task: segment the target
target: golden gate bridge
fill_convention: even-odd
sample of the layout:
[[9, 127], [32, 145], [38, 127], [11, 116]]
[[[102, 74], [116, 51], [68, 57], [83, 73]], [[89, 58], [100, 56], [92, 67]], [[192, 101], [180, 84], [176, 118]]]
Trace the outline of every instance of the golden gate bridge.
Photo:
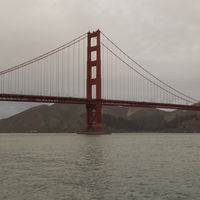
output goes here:
[[200, 106], [194, 104], [199, 101], [177, 90], [173, 87], [158, 78], [129, 56], [101, 31], [98, 30], [94, 32], [88, 32], [65, 44], [40, 56], [23, 63], [4, 70], [0, 72], [0, 101], [42, 102], [45, 103], [58, 103], [85, 104], [87, 113], [86, 127], [87, 131], [97, 131], [102, 129], [102, 106], [107, 105], [112, 106], [145, 107], [176, 109], [200, 111]]

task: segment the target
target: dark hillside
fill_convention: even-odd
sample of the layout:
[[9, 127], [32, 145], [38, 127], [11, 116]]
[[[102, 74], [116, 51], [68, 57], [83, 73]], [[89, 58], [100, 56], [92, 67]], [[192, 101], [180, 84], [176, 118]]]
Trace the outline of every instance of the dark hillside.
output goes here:
[[[115, 107], [108, 107], [103, 107], [103, 125], [105, 131], [120, 132], [200, 132], [200, 112], [176, 110], [172, 112], [168, 112], [156, 109], [150, 108], [137, 108]], [[44, 105], [34, 107], [23, 112], [6, 119], [0, 120], [0, 132], [5, 133], [20, 132], [18, 133], [31, 132], [78, 132], [84, 130], [86, 117], [85, 111], [85, 107], [82, 105], [58, 104], [54, 104], [50, 106]]]

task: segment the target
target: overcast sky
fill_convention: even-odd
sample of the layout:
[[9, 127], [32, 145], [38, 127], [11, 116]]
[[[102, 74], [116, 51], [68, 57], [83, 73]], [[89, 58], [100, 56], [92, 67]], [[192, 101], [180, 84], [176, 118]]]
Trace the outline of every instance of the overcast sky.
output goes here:
[[[0, 56], [0, 69], [6, 69], [13, 65], [23, 62], [52, 49], [69, 41], [83, 33], [99, 29], [107, 35], [114, 41], [133, 58], [144, 66], [150, 71], [166, 82], [187, 94], [200, 100], [200, 93], [199, 89], [200, 81], [200, 0], [0, 0]], [[0, 105], [1, 110], [5, 107], [5, 103]], [[12, 104], [16, 108], [19, 104]]]

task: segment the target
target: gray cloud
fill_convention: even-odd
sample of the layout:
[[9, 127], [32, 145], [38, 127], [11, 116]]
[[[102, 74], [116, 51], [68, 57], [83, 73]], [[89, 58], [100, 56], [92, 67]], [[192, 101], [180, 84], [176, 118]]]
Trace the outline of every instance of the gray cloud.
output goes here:
[[104, 32], [133, 58], [146, 66], [146, 68], [165, 81], [174, 86], [178, 89], [196, 98], [200, 99], [200, 93], [198, 93], [200, 68], [200, 4], [199, 0], [98, 0], [19, 0], [15, 1], [11, 0], [0, 0], [0, 22], [1, 30], [0, 45], [0, 52], [1, 58], [0, 62], [1, 70], [29, 59], [60, 45], [89, 30], [95, 30], [98, 28]]

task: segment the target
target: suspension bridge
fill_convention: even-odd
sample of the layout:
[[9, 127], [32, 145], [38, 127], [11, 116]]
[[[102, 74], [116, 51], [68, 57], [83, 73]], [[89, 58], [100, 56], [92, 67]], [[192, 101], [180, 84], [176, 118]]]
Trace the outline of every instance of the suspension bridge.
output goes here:
[[88, 32], [65, 44], [40, 56], [18, 65], [9, 68], [0, 72], [0, 101], [42, 102], [45, 103], [57, 103], [86, 104], [86, 114], [87, 112], [86, 131], [97, 131], [102, 129], [102, 106], [118, 106], [162, 108], [200, 111], [200, 106], [194, 105], [199, 101], [185, 94], [159, 79], [129, 56], [110, 39], [103, 33], [98, 30], [94, 32]]

